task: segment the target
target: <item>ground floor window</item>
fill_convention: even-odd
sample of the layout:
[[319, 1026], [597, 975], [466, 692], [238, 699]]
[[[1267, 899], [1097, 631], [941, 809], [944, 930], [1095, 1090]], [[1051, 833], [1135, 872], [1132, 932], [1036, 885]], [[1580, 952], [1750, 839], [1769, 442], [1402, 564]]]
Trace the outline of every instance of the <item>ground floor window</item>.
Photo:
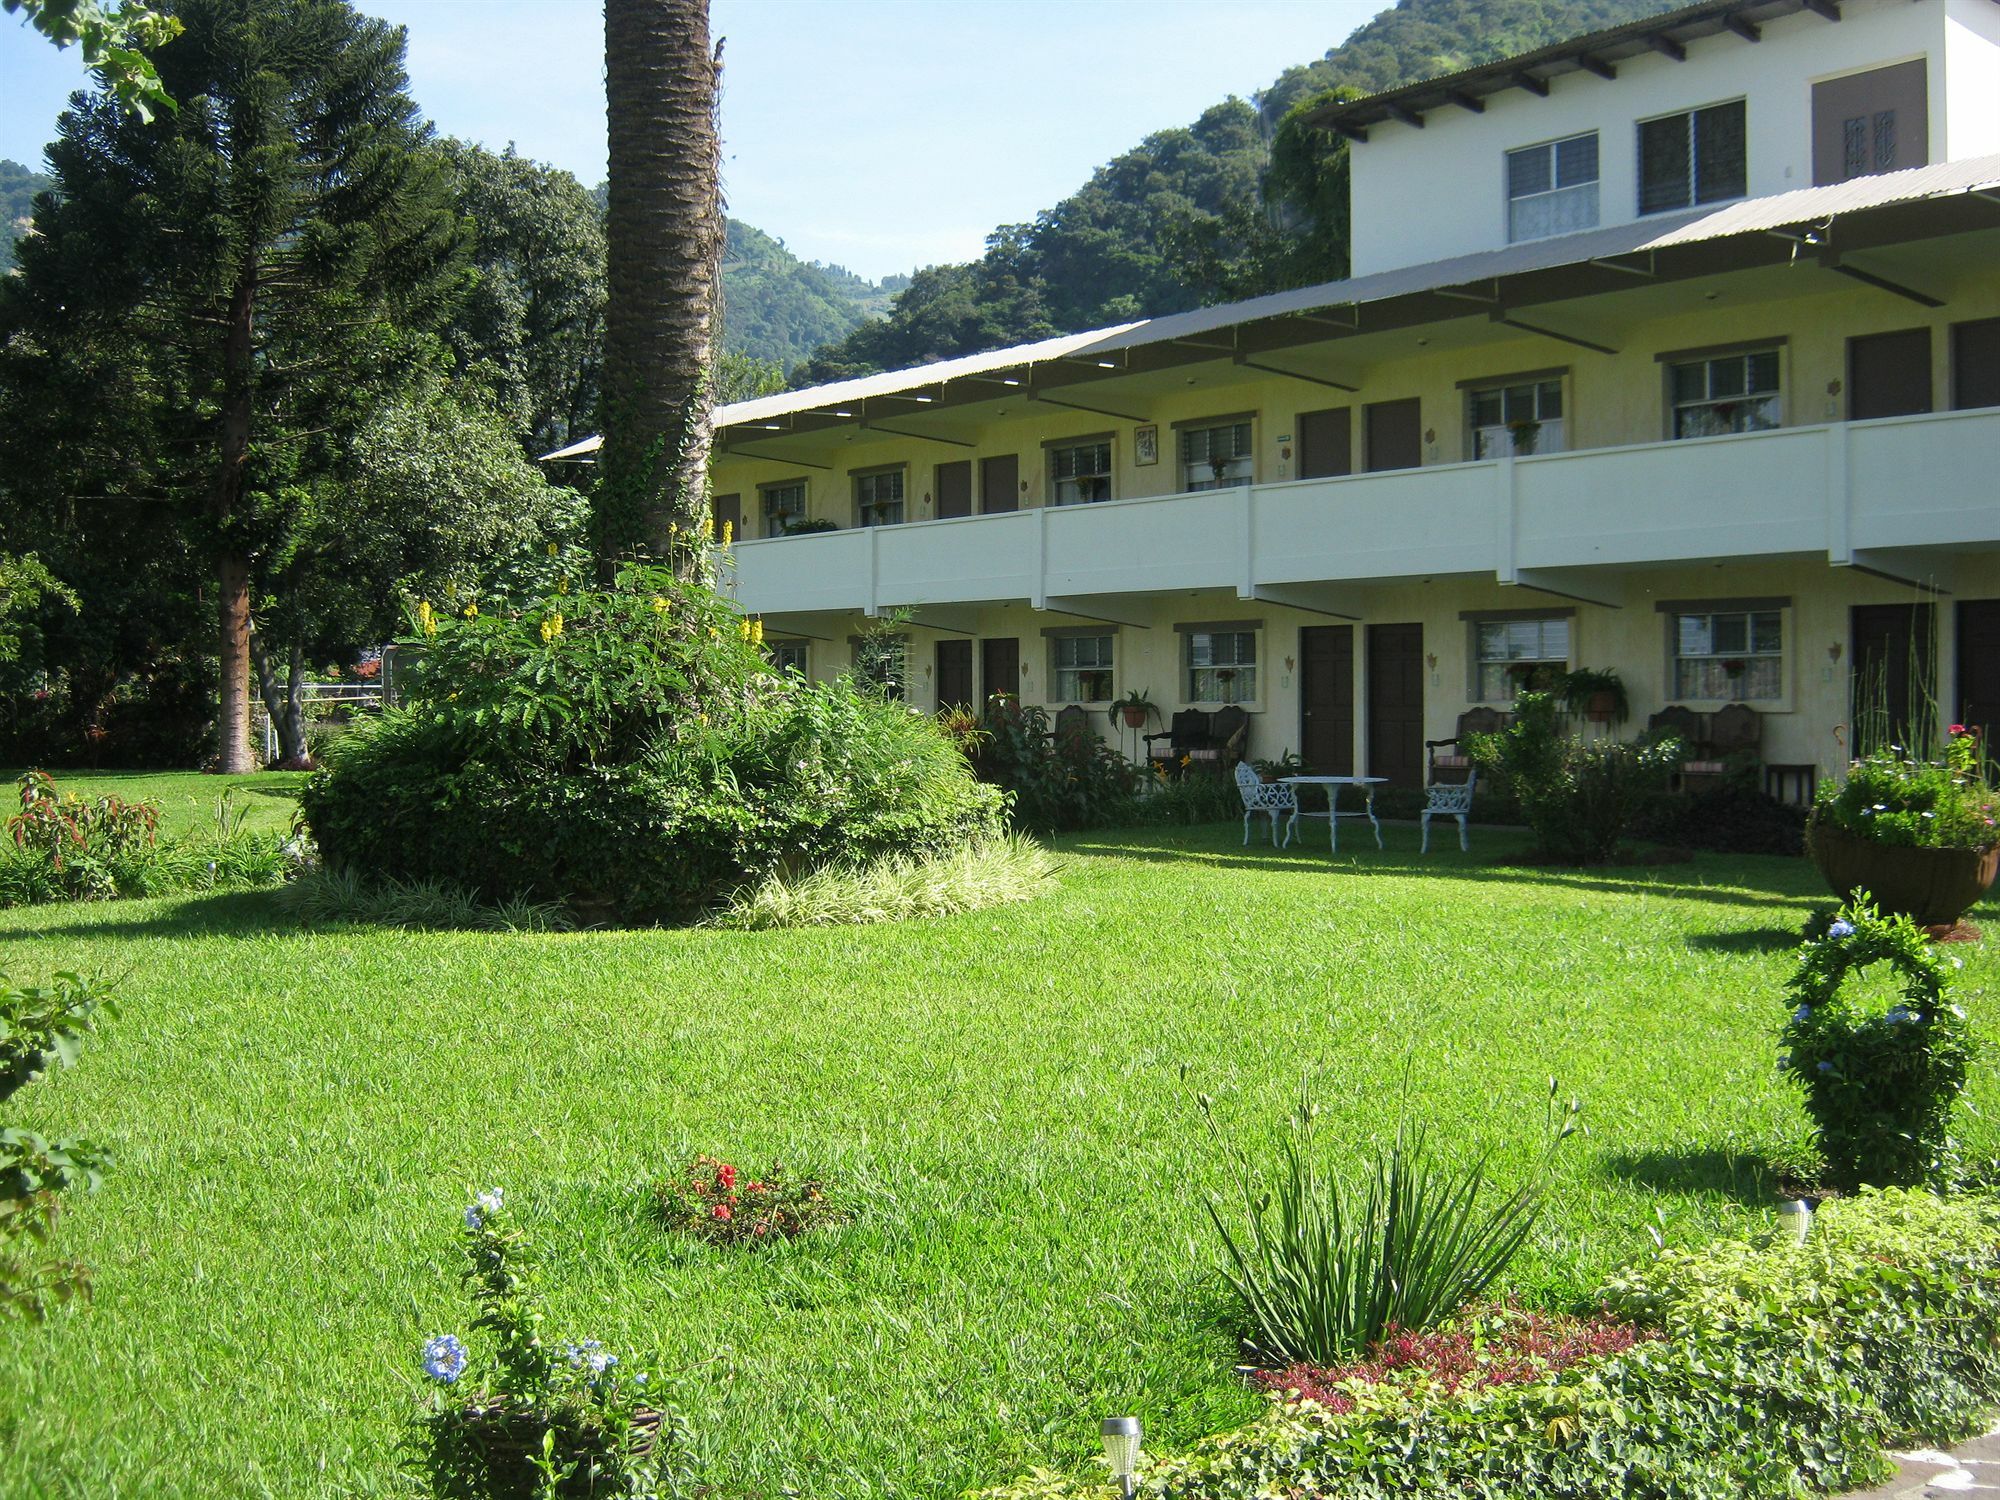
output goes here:
[[1562, 383], [1559, 378], [1497, 385], [1468, 391], [1468, 419], [1473, 460], [1565, 451]]
[[1683, 438], [1771, 430], [1781, 425], [1780, 392], [1780, 355], [1774, 348], [1678, 362], [1669, 366], [1673, 438]]
[[767, 658], [774, 669], [783, 672], [793, 672], [803, 676], [808, 675], [808, 643], [801, 641], [767, 641], [765, 648]]
[[1253, 630], [1190, 630], [1185, 637], [1186, 702], [1233, 703], [1257, 700], [1257, 633]]
[[1567, 616], [1477, 621], [1473, 622], [1475, 670], [1474, 699], [1483, 702], [1510, 702], [1524, 688], [1550, 686], [1557, 675], [1567, 670], [1571, 652], [1571, 621]]
[[1783, 612], [1778, 609], [1683, 612], [1673, 615], [1674, 695], [1677, 699], [1728, 701], [1769, 701], [1783, 698]]
[[907, 694], [909, 641], [905, 634], [879, 634], [856, 639], [854, 643], [854, 672], [857, 679], [874, 686], [892, 700], [903, 700]]
[[783, 536], [807, 516], [807, 486], [804, 480], [766, 486], [761, 491], [764, 535], [768, 537]]
[[1081, 703], [1108, 702], [1113, 696], [1114, 636], [1106, 634], [1055, 638], [1051, 642], [1052, 701]]
[[856, 475], [854, 480], [857, 521], [861, 527], [901, 523], [904, 518], [904, 470], [898, 468]]
[[1051, 504], [1062, 505], [1094, 502], [1111, 499], [1111, 443], [1107, 438], [1050, 448]]

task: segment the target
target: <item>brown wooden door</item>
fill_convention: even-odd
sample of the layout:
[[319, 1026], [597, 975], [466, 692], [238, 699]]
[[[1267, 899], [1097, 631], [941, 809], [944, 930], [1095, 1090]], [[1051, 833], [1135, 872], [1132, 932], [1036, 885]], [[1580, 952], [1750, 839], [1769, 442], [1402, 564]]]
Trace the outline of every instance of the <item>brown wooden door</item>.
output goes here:
[[1420, 786], [1423, 779], [1423, 640], [1421, 623], [1367, 626], [1368, 774], [1385, 777], [1398, 786]]
[[1021, 689], [1019, 640], [1015, 638], [989, 638], [981, 642], [982, 691], [988, 696], [1002, 692], [1018, 695]]
[[1918, 328], [1851, 338], [1848, 342], [1848, 379], [1849, 419], [1856, 420], [1926, 413], [1933, 409], [1931, 371], [1931, 337], [1929, 328]]
[[1952, 406], [1957, 409], [2000, 406], [2000, 317], [1956, 324], [1952, 327]]
[[1921, 744], [1929, 731], [1935, 681], [1935, 623], [1932, 605], [1892, 604], [1853, 607], [1850, 612], [1852, 681], [1850, 745], [1854, 755], [1864, 755], [1885, 744]]
[[980, 506], [982, 513], [1012, 512], [1019, 508], [1019, 488], [1018, 455], [1006, 454], [980, 459]]
[[1421, 464], [1422, 435], [1420, 403], [1415, 397], [1403, 400], [1368, 404], [1364, 410], [1365, 465], [1369, 472], [1417, 467]]
[[734, 539], [740, 540], [744, 538], [741, 493], [715, 494], [712, 499], [712, 511], [715, 540], [720, 543], [725, 533], [725, 526]]
[[1354, 766], [1354, 713], [1353, 626], [1301, 627], [1299, 644], [1300, 694], [1300, 754], [1309, 773], [1326, 775], [1352, 775]]
[[1352, 473], [1352, 419], [1349, 407], [1299, 413], [1296, 420], [1298, 453], [1297, 478], [1339, 477]]
[[1995, 737], [2000, 730], [2000, 599], [1961, 601], [1957, 611], [1957, 683], [1955, 720], [1978, 730], [1989, 759], [2000, 753]]
[[936, 644], [935, 675], [937, 704], [939, 708], [972, 706], [976, 700], [974, 694], [972, 642], [968, 639], [941, 639]]
[[936, 464], [934, 514], [937, 519], [968, 516], [972, 513], [972, 467], [970, 459]]

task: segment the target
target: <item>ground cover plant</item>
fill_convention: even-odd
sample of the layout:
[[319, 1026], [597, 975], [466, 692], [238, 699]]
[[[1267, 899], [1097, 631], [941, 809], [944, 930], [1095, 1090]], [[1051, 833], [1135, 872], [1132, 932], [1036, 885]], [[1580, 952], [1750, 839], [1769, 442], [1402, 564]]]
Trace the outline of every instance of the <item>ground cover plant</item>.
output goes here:
[[[0, 966], [18, 977], [69, 969], [136, 976], [111, 1041], [59, 1081], [15, 1096], [9, 1124], [116, 1145], [117, 1174], [64, 1217], [60, 1249], [95, 1268], [94, 1299], [0, 1340], [0, 1496], [234, 1493], [321, 1497], [403, 1493], [401, 1440], [433, 1388], [416, 1364], [421, 1340], [453, 1331], [476, 1353], [442, 1215], [495, 1182], [548, 1256], [541, 1279], [553, 1337], [587, 1335], [671, 1378], [696, 1472], [723, 1495], [953, 1496], [1043, 1467], [1091, 1476], [1101, 1416], [1137, 1412], [1161, 1455], [1257, 1419], [1266, 1402], [1233, 1373], [1241, 1356], [1200, 1200], [1233, 1184], [1178, 1084], [1184, 1062], [1232, 1121], [1280, 1119], [1306, 1066], [1338, 1060], [1320, 1124], [1334, 1141], [1385, 1142], [1408, 1058], [1410, 1108], [1459, 1165], [1491, 1146], [1495, 1181], [1512, 1186], [1540, 1151], [1540, 1114], [1491, 1106], [1540, 1096], [1551, 1073], [1586, 1103], [1590, 1125], [1553, 1163], [1545, 1214], [1492, 1293], [1535, 1309], [1569, 1307], [1650, 1249], [1649, 1227], [1678, 1249], [1770, 1228], [1778, 1156], [1804, 1149], [1808, 1118], [1775, 1061], [1779, 1000], [1824, 887], [1805, 861], [1700, 855], [1683, 866], [1576, 871], [1503, 864], [1528, 841], [1503, 829], [1423, 858], [1408, 826], [1341, 847], [1243, 848], [1233, 822], [1078, 834], [1055, 841], [1066, 868], [1053, 897], [934, 921], [748, 933], [695, 929], [554, 933], [304, 931], [267, 890], [0, 911]], [[648, 1191], [664, 1167], [726, 1143], [731, 1161], [794, 1164], [834, 1186], [853, 1218], [748, 1254], [662, 1233]], [[1961, 1146], [1969, 1159], [2000, 1151], [2000, 1082], [1983, 1066], [1969, 1080]], [[1956, 945], [1966, 993], [2000, 989], [2000, 952], [1990, 943]], [[1991, 1038], [1992, 1018], [1977, 998], [1966, 1004], [1974, 1036]]]
[[817, 1179], [794, 1177], [776, 1162], [754, 1176], [742, 1173], [734, 1164], [704, 1153], [653, 1189], [653, 1202], [661, 1221], [668, 1229], [713, 1244], [769, 1243], [795, 1238], [813, 1229], [838, 1222], [847, 1215]]

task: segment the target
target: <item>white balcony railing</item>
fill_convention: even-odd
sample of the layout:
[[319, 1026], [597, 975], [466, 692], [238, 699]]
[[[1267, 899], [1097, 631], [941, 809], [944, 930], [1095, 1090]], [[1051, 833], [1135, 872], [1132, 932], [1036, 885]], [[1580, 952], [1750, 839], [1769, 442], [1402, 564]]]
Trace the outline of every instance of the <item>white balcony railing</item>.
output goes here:
[[1171, 590], [1230, 588], [1249, 598], [1266, 586], [1376, 582], [1444, 574], [1491, 574], [1505, 583], [1541, 570], [1642, 566], [1685, 560], [1819, 554], [1839, 565], [1872, 550], [2000, 544], [2000, 410], [1989, 409], [1310, 480], [745, 542], [733, 549], [734, 589], [748, 612], [883, 611], [900, 607], [1132, 595]]

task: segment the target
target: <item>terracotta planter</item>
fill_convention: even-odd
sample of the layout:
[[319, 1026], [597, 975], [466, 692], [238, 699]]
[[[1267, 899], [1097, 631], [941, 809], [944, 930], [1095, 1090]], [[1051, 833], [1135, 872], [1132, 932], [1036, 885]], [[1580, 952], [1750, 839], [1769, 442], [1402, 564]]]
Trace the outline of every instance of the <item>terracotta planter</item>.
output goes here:
[[1127, 727], [1136, 729], [1144, 727], [1147, 717], [1147, 713], [1145, 708], [1133, 705], [1126, 705], [1121, 708], [1122, 719]]
[[1906, 914], [1921, 926], [1949, 927], [1991, 888], [2000, 869], [2000, 844], [1981, 851], [1891, 846], [1860, 838], [1815, 818], [1807, 828], [1808, 852], [1834, 892], [1846, 899], [1857, 890], [1868, 890], [1885, 914]]
[[1586, 717], [1592, 722], [1602, 724], [1610, 723], [1615, 713], [1615, 696], [1607, 690], [1591, 693], [1586, 705]]

